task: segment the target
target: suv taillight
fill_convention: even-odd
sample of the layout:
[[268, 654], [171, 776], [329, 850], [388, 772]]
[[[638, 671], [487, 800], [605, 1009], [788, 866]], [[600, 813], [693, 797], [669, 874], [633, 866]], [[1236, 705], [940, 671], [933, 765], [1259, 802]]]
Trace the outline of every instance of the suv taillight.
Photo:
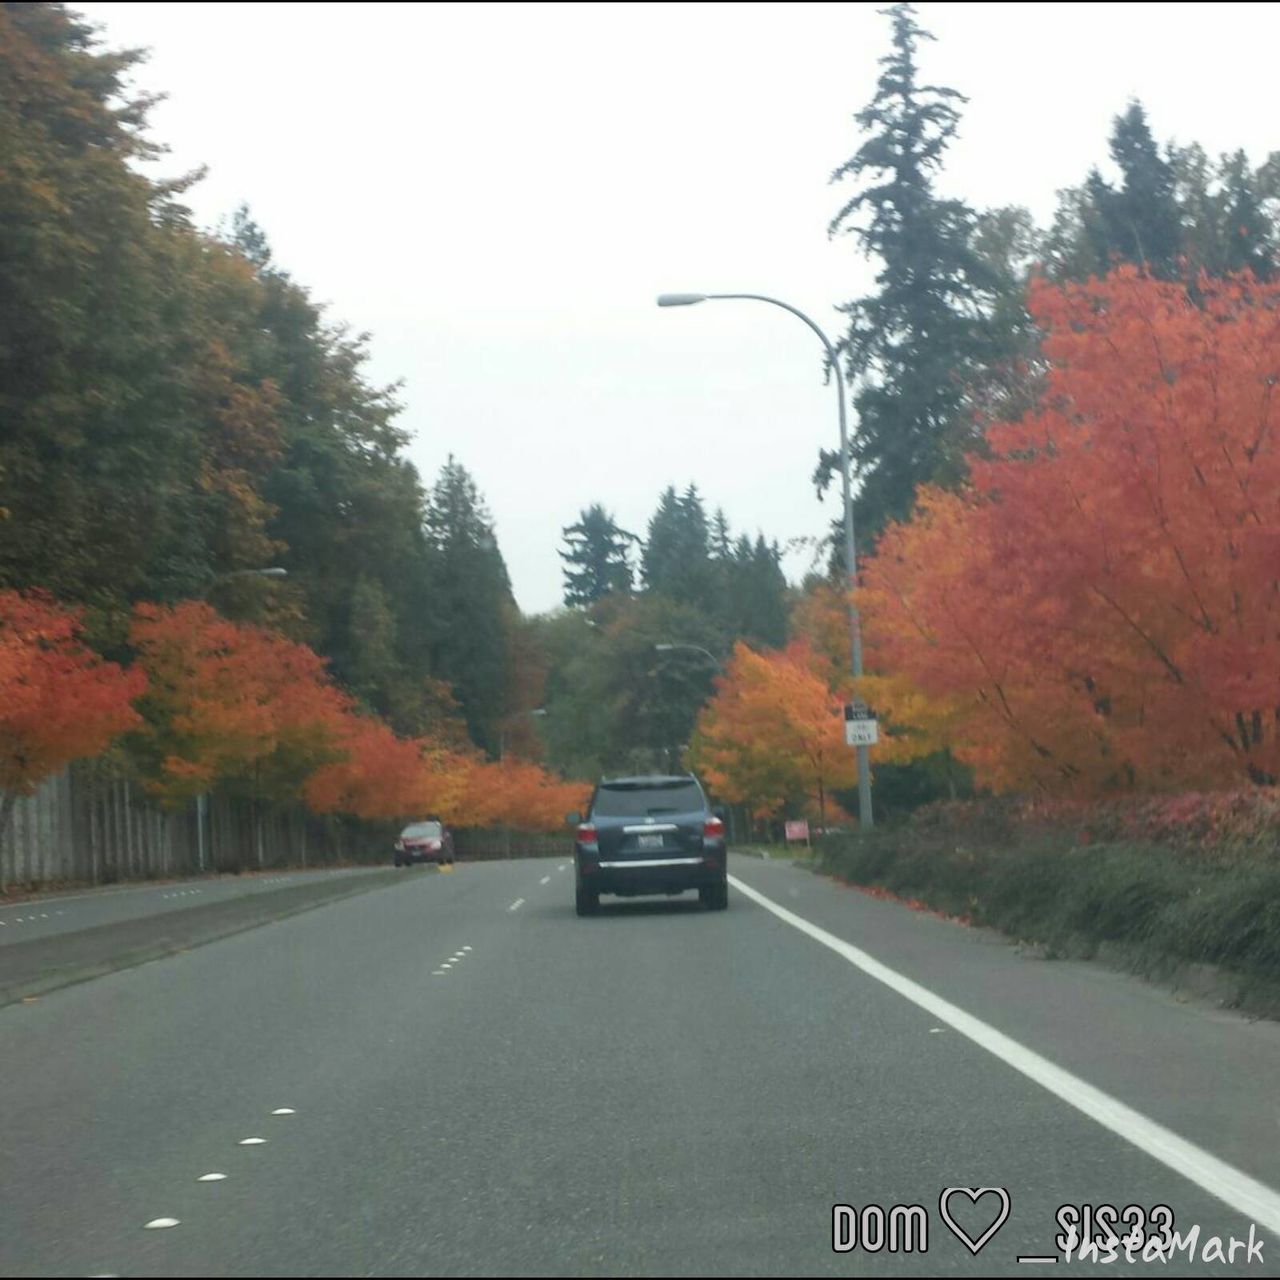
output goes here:
[[596, 843], [598, 836], [597, 829], [595, 825], [591, 823], [586, 823], [578, 825], [576, 837], [579, 843]]
[[723, 838], [724, 834], [724, 824], [721, 819], [713, 817], [708, 819], [704, 822], [703, 834], [704, 838]]

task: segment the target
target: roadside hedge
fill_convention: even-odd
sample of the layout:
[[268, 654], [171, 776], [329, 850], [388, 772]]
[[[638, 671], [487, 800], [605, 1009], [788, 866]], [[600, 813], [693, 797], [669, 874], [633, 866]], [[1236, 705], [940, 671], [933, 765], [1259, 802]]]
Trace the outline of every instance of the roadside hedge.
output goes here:
[[[1174, 801], [1119, 802], [1110, 808], [1046, 809], [1010, 800], [930, 806], [899, 827], [822, 839], [816, 851], [817, 868], [860, 886], [872, 887], [1042, 948], [1048, 956], [1121, 959], [1130, 967], [1153, 976], [1171, 975], [1186, 965], [1215, 965], [1229, 990], [1228, 1000], [1280, 1007], [1280, 871], [1274, 794], [1262, 793], [1249, 802], [1181, 797]], [[1171, 811], [1184, 820], [1170, 823]]]

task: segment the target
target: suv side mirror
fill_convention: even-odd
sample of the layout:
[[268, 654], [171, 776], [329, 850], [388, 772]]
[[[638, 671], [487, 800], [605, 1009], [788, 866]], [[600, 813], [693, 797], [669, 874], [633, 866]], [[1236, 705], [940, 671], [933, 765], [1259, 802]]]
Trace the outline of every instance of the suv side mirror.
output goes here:
[[570, 827], [577, 827], [582, 821], [582, 814], [576, 810], [566, 815], [566, 825]]

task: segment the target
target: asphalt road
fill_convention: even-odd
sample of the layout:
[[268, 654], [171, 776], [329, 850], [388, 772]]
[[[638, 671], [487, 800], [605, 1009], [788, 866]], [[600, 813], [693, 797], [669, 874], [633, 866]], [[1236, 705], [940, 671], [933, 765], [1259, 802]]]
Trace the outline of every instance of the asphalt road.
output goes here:
[[369, 867], [330, 870], [273, 872], [263, 874], [231, 875], [87, 891], [79, 893], [50, 893], [0, 907], [0, 946], [15, 945], [107, 924], [118, 923], [276, 890], [282, 887], [322, 882], [342, 877], [369, 875]]
[[[734, 857], [730, 910], [706, 914], [692, 902], [617, 903], [592, 920], [574, 916], [571, 868], [552, 860], [460, 865], [452, 874], [419, 875], [178, 954], [0, 1010], [0, 1273], [7, 1275], [996, 1275], [1097, 1270], [1098, 1263], [1018, 1263], [1019, 1255], [1054, 1256], [1059, 1205], [1171, 1206], [1179, 1231], [1262, 1243], [1263, 1261], [1116, 1264], [1124, 1273], [1280, 1275], [1280, 1029], [1200, 1006], [1095, 966], [1029, 960], [993, 937], [882, 902], [790, 867]], [[929, 1252], [832, 1252], [832, 1204], [856, 1205], [864, 1229], [875, 1227], [873, 1206], [922, 1205]], [[941, 1220], [938, 1197], [947, 1187], [1006, 1189], [1009, 1216], [975, 1256]], [[994, 1192], [972, 1204], [956, 1192], [947, 1211], [970, 1238], [980, 1237], [1000, 1206]]]

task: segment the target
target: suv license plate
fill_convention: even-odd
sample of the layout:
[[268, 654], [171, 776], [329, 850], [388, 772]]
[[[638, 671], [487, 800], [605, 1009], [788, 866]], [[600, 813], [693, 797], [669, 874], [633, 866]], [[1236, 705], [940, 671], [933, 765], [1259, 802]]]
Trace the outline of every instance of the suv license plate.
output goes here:
[[638, 836], [638, 847], [643, 850], [648, 850], [661, 849], [664, 844], [664, 837], [660, 834], [642, 834]]

